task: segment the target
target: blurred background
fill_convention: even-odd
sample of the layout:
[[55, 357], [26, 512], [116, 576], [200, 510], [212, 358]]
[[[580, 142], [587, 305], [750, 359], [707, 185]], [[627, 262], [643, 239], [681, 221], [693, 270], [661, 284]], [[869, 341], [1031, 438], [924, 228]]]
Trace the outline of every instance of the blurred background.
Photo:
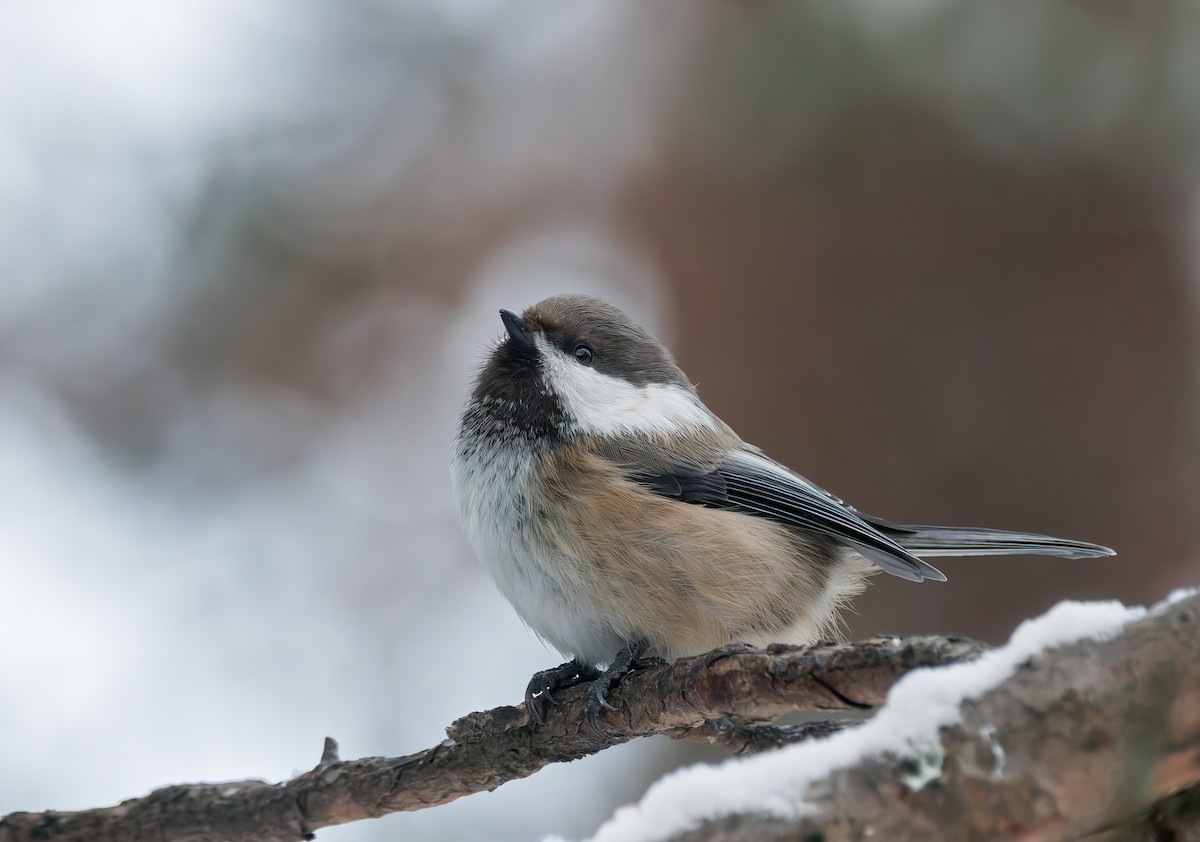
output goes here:
[[[286, 776], [315, 764], [326, 733], [340, 739], [344, 756], [407, 754], [434, 744], [457, 715], [518, 700], [530, 673], [560, 660], [524, 628], [467, 552], [453, 511], [446, 465], [458, 411], [474, 370], [500, 332], [497, 307], [521, 308], [555, 291], [590, 291], [623, 306], [669, 342], [710, 407], [750, 440], [863, 509], [897, 520], [1030, 529], [1105, 543], [1121, 551], [1116, 560], [947, 560], [945, 586], [878, 579], [849, 618], [852, 633], [962, 633], [1000, 642], [1019, 621], [1066, 597], [1156, 601], [1176, 586], [1200, 584], [1194, 525], [1200, 512], [1200, 307], [1200, 7], [1184, 0], [1154, 4], [848, 0], [803, 4], [346, 0], [340, 2], [0, 3], [0, 774], [0, 811], [98, 807], [172, 782]], [[669, 768], [698, 758], [694, 749], [657, 740], [626, 746], [439, 809], [319, 832], [333, 840], [579, 837]]]

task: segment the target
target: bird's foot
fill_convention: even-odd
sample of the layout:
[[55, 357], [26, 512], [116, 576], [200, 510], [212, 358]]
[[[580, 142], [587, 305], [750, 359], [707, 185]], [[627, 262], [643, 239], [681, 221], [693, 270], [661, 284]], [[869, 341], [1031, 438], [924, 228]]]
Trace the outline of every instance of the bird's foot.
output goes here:
[[611, 710], [615, 709], [607, 700], [607, 696], [614, 685], [630, 672], [665, 663], [663, 659], [650, 655], [650, 644], [643, 640], [630, 644], [619, 651], [607, 668], [593, 680], [587, 694], [586, 717], [589, 728], [597, 735], [605, 736], [605, 732], [599, 727], [597, 719], [602, 709]]
[[582, 664], [575, 659], [555, 667], [535, 673], [527, 685], [525, 700], [530, 717], [539, 726], [544, 724], [546, 715], [551, 705], [556, 703], [553, 693], [596, 678], [601, 674], [594, 666]]

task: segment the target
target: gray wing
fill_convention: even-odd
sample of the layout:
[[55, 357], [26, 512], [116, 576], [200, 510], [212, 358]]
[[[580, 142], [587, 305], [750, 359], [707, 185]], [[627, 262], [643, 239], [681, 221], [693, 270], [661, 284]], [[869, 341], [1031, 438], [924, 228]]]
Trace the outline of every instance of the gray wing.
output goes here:
[[618, 462], [624, 466], [629, 478], [657, 494], [687, 503], [737, 511], [770, 519], [795, 529], [823, 534], [851, 547], [887, 572], [912, 581], [932, 580], [945, 581], [945, 576], [869, 523], [852, 508], [811, 482], [761, 454], [746, 450], [727, 450], [715, 455], [704, 464], [691, 460], [671, 460], [661, 447], [647, 442], [641, 459], [627, 440], [622, 445]]

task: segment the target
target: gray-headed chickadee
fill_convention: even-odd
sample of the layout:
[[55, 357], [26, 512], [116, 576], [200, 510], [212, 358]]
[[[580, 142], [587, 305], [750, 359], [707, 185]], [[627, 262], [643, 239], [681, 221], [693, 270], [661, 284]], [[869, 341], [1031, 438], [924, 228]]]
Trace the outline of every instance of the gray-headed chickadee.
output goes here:
[[864, 514], [749, 445], [707, 408], [668, 350], [618, 309], [593, 297], [559, 294], [528, 308], [523, 315], [500, 310], [507, 333], [482, 368], [462, 417], [451, 468], [456, 497], [469, 542], [525, 623], [572, 661], [534, 676], [525, 695], [532, 718], [542, 722], [554, 689], [589, 679], [588, 717], [593, 727], [609, 686], [639, 660], [699, 654], [731, 642], [809, 644], [833, 632], [839, 607], [863, 589], [867, 577], [879, 569], [912, 581], [946, 579], [921, 557], [1033, 553], [1074, 558], [1114, 554], [1106, 547], [1039, 535], [984, 529], [898, 525]]

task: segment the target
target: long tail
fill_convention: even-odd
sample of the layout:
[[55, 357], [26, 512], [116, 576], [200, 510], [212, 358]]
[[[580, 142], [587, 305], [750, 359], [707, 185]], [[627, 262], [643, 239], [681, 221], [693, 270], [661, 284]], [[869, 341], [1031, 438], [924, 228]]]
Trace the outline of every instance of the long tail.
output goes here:
[[982, 528], [964, 528], [893, 524], [871, 519], [873, 524], [903, 547], [919, 557], [1010, 555], [1021, 554], [1044, 555], [1071, 558], [1082, 558], [1112, 556], [1116, 554], [1112, 549], [1100, 545], [1031, 533], [1024, 533]]

